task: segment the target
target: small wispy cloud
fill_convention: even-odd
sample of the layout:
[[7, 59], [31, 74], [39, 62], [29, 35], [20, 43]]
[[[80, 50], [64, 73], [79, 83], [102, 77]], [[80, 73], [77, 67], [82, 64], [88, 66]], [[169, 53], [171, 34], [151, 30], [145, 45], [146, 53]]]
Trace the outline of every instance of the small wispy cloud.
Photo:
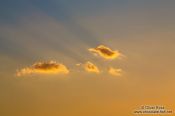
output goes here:
[[123, 70], [119, 68], [116, 68], [110, 67], [108, 71], [108, 73], [114, 76], [122, 76], [122, 74]]
[[108, 60], [111, 60], [119, 58], [119, 57], [123, 55], [118, 51], [116, 49], [115, 51], [110, 48], [103, 45], [99, 45], [98, 47], [94, 48], [93, 48], [88, 49], [90, 52], [95, 53]]
[[96, 73], [100, 73], [100, 71], [98, 67], [94, 64], [91, 62], [89, 61], [84, 64], [84, 69], [88, 72]]
[[22, 69], [17, 71], [16, 75], [19, 76], [27, 75], [32, 74], [68, 74], [69, 72], [68, 68], [64, 65], [60, 63], [58, 63], [54, 61], [50, 61], [46, 62], [38, 62], [32, 65], [33, 66], [26, 67]]
[[81, 66], [82, 64], [81, 63], [77, 63], [76, 66]]

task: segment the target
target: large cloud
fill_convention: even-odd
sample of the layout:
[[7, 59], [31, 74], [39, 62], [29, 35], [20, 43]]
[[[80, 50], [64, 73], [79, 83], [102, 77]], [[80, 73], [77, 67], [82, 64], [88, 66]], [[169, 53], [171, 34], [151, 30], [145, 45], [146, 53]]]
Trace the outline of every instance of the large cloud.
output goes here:
[[94, 48], [87, 49], [89, 50], [89, 51], [97, 54], [106, 59], [110, 60], [118, 58], [123, 55], [118, 51], [115, 51], [111, 49], [110, 48], [103, 45], [99, 45], [98, 47]]
[[96, 73], [100, 73], [100, 71], [98, 67], [92, 63], [88, 61], [88, 63], [87, 61], [84, 65], [85, 70], [88, 72]]
[[38, 62], [29, 67], [24, 68], [18, 71], [17, 72], [17, 76], [20, 76], [28, 74], [61, 74], [59, 73], [64, 74], [68, 74], [69, 72], [68, 68], [64, 65], [56, 62], [54, 61], [50, 61], [46, 62]]
[[110, 67], [108, 71], [108, 73], [114, 76], [122, 76], [122, 69], [118, 68], [116, 68]]

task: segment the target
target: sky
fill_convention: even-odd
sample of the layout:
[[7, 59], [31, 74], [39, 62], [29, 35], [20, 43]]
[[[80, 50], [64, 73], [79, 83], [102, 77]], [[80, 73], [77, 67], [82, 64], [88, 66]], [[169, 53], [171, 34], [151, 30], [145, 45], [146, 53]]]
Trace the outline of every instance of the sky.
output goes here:
[[167, 109], [174, 111], [175, 105], [175, 70], [175, 17], [174, 13], [175, 9], [175, 1], [171, 0], [1, 0], [0, 3], [0, 99], [0, 115], [5, 116], [93, 116], [134, 116], [133, 111], [140, 108], [140, 106], [151, 105], [159, 105], [163, 106]]

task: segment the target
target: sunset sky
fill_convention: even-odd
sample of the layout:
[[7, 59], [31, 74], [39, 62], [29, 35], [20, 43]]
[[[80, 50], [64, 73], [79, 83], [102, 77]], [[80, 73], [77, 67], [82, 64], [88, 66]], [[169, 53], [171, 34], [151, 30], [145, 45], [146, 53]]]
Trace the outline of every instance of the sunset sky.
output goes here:
[[175, 1], [171, 0], [1, 0], [0, 3], [0, 99], [0, 116], [134, 116], [133, 111], [143, 105], [160, 105], [164, 106], [168, 109], [175, 111], [175, 16]]

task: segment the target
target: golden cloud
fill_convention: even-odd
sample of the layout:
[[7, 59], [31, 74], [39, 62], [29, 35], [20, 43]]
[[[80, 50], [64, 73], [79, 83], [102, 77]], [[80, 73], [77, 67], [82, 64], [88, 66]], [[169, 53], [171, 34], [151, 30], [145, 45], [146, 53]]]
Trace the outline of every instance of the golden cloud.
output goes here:
[[50, 61], [46, 62], [38, 62], [29, 67], [24, 68], [16, 72], [18, 73], [15, 75], [20, 76], [28, 74], [61, 74], [59, 73], [64, 74], [68, 74], [69, 72], [68, 68], [64, 65], [56, 62], [54, 61]]
[[81, 63], [77, 63], [76, 66], [81, 66], [82, 64]]
[[108, 71], [109, 74], [116, 76], [122, 76], [122, 69], [118, 68], [117, 69], [112, 67], [110, 67]]
[[100, 71], [98, 67], [92, 63], [88, 61], [88, 63], [87, 61], [84, 65], [85, 70], [88, 72], [96, 73], [100, 73]]
[[103, 45], [99, 45], [98, 47], [94, 48], [87, 49], [89, 50], [89, 51], [97, 54], [106, 59], [110, 60], [118, 58], [123, 55], [118, 51], [115, 51], [111, 49], [110, 48]]

